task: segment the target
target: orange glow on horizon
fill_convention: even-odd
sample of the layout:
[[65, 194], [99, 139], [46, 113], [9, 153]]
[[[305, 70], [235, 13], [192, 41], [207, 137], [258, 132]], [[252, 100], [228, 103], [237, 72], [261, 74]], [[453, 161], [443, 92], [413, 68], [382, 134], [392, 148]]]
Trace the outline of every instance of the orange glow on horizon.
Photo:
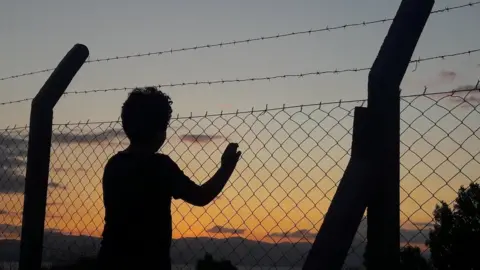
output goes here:
[[[298, 165], [294, 161], [296, 153], [284, 157], [277, 155], [275, 160], [271, 159], [271, 155], [261, 156], [253, 153], [254, 146], [246, 152], [237, 170], [221, 195], [206, 207], [191, 207], [180, 200], [172, 202], [173, 238], [190, 237], [238, 237], [269, 242], [285, 241], [290, 242], [307, 241], [303, 238], [268, 236], [273, 233], [278, 234], [303, 230], [315, 234], [320, 227], [324, 216], [336, 191], [336, 185], [344, 172], [329, 156], [322, 159], [323, 169], [317, 161], [307, 159]], [[108, 157], [124, 146], [105, 144], [97, 147], [84, 143], [72, 143], [67, 146], [54, 147], [52, 153], [50, 181], [61, 186], [49, 189], [45, 228], [54, 229], [66, 234], [100, 236], [103, 229], [103, 218], [104, 214], [101, 185], [104, 165]], [[431, 221], [431, 216], [435, 206], [438, 202], [426, 188], [419, 186], [418, 181], [412, 174], [403, 177], [401, 193], [402, 205], [401, 220], [402, 224], [408, 221], [402, 228], [417, 230], [413, 223], [425, 223]], [[181, 168], [198, 183], [202, 183], [212, 176], [217, 166], [212, 160], [221, 160], [216, 144], [210, 143], [203, 146], [197, 145], [190, 147], [182, 146], [193, 153], [181, 158], [178, 163]], [[228, 230], [244, 230], [244, 234], [214, 233], [206, 232], [216, 226], [223, 226]], [[456, 194], [439, 186], [438, 192], [444, 200], [452, 200]], [[15, 225], [21, 224], [21, 215], [7, 221]], [[21, 203], [10, 208], [21, 213]], [[18, 201], [23, 203], [23, 195], [13, 195]], [[209, 162], [201, 163], [194, 158], [204, 158]], [[437, 181], [432, 175], [428, 181]], [[174, 160], [179, 157], [172, 154]], [[456, 179], [460, 184], [463, 180]]]

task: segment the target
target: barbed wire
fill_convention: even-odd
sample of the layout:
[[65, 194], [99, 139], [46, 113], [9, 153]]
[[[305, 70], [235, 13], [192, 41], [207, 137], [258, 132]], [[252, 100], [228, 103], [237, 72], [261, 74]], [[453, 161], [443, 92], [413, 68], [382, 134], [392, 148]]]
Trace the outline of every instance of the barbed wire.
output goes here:
[[[294, 74], [287, 74], [259, 77], [253, 77], [237, 79], [223, 79], [208, 81], [182, 82], [178, 83], [162, 84], [154, 85], [160, 88], [166, 88], [190, 86], [207, 85], [248, 82], [269, 81], [278, 79], [297, 78], [302, 78], [312, 76], [317, 76], [329, 74], [333, 74], [352, 73], [356, 72], [367, 71], [371, 69], [371, 67], [365, 67], [361, 68], [353, 68], [317, 71]], [[411, 60], [410, 63], [417, 65], [422, 62], [436, 60], [442, 60], [447, 58], [465, 55], [469, 55], [473, 53], [480, 52], [480, 48], [472, 50], [455, 53], [422, 58], [420, 57], [415, 60]], [[95, 89], [80, 91], [72, 91], [66, 92], [62, 95], [72, 95], [105, 92], [126, 91], [134, 89], [136, 87], [116, 87], [118, 88]], [[9, 101], [0, 103], [0, 106], [25, 102], [33, 100], [33, 98], [25, 98], [25, 99]]]
[[[389, 22], [389, 21], [393, 21], [393, 17], [368, 21], [332, 26], [327, 26], [323, 28], [312, 29], [293, 32], [284, 33], [273, 35], [250, 38], [239, 40], [232, 40], [232, 41], [207, 44], [193, 46], [159, 51], [133, 54], [117, 56], [101, 58], [87, 60], [86, 63], [94, 63], [128, 59], [162, 55], [167, 54], [171, 54], [179, 52], [193, 51], [203, 49], [219, 48], [241, 44], [248, 44], [253, 42], [269, 40], [302, 35], [324, 32], [329, 32], [337, 30], [358, 27], [362, 27]], [[475, 1], [460, 5], [438, 9], [431, 12], [431, 14], [438, 14], [460, 9], [472, 7], [480, 4], [480, 1]], [[2, 81], [53, 71], [56, 68], [48, 68], [46, 69], [7, 76], [0, 79]]]
[[[224, 116], [233, 115], [245, 114], [260, 113], [270, 111], [275, 111], [289, 109], [302, 108], [306, 108], [316, 106], [320, 107], [328, 105], [339, 104], [358, 103], [362, 103], [362, 107], [367, 101], [367, 99], [355, 99], [347, 100], [339, 99], [341, 100], [313, 103], [298, 105], [288, 105], [284, 104], [280, 107], [273, 107], [269, 108], [267, 103], [264, 108], [257, 108], [253, 107], [249, 110], [239, 110], [227, 112], [214, 113], [210, 113], [207, 111], [203, 114], [199, 114], [195, 115], [191, 112], [189, 116], [181, 116], [178, 114], [173, 118], [174, 120], [185, 119], [190, 119], [206, 117]], [[423, 93], [418, 93], [402, 95], [401, 98], [412, 98], [424, 96], [444, 95], [448, 95], [453, 96], [458, 93], [464, 93], [476, 91], [480, 91], [480, 80], [478, 80], [476, 84], [469, 87], [447, 91], [433, 92], [429, 93], [427, 85], [426, 87], [425, 85]], [[78, 124], [100, 124], [120, 122], [120, 119], [115, 121], [100, 121], [94, 122], [88, 121]], [[69, 125], [70, 123], [65, 124], [53, 124], [56, 125]]]
[[[237, 83], [246, 82], [267, 81], [279, 79], [295, 78], [299, 78], [318, 75], [335, 74], [339, 74], [344, 73], [366, 71], [371, 68], [350, 68], [348, 69], [340, 69], [320, 71], [315, 71], [303, 73], [291, 74], [286, 74], [269, 76], [259, 77], [252, 77], [237, 79], [229, 79], [209, 80], [205, 81], [185, 82], [165, 84], [159, 84], [154, 86], [161, 88], [168, 88], [185, 86], [206, 85]], [[66, 92], [65, 95], [74, 94], [86, 94], [100, 92], [122, 91], [131, 90], [136, 87], [121, 87], [119, 88], [96, 89], [81, 91], [74, 91]]]
[[31, 101], [34, 99], [32, 98], [26, 98], [24, 99], [16, 100], [4, 102], [0, 102], [0, 106], [7, 105], [15, 104], [20, 103]]
[[[198, 118], [222, 116], [226, 116], [246, 114], [263, 113], [273, 111], [277, 111], [289, 109], [306, 108], [317, 106], [319, 107], [338, 104], [341, 106], [341, 104], [360, 103], [362, 104], [359, 106], [364, 106], [368, 99], [355, 99], [345, 100], [341, 99], [336, 101], [331, 101], [312, 103], [297, 105], [289, 105], [283, 104], [282, 106], [270, 107], [266, 104], [264, 108], [257, 108], [253, 107], [248, 110], [240, 110], [224, 112], [210, 113], [207, 111], [203, 114], [194, 114], [190, 111], [190, 115], [185, 115], [181, 116], [178, 114], [172, 118], [172, 120], [193, 119]], [[423, 92], [403, 95], [401, 95], [400, 99], [421, 97], [423, 96], [428, 97], [437, 95], [441, 95], [464, 99], [464, 97], [456, 96], [454, 95], [457, 94], [472, 92], [477, 91], [480, 93], [480, 78], [475, 85], [468, 85], [465, 87], [448, 91], [432, 92], [428, 92], [429, 87], [424, 85]], [[94, 125], [99, 124], [120, 123], [120, 120], [100, 121], [94, 121], [86, 120], [86, 121], [59, 123], [52, 123], [53, 126], [87, 125], [89, 124]], [[15, 125], [11, 127], [8, 126], [0, 130], [0, 131], [29, 130], [29, 125]]]

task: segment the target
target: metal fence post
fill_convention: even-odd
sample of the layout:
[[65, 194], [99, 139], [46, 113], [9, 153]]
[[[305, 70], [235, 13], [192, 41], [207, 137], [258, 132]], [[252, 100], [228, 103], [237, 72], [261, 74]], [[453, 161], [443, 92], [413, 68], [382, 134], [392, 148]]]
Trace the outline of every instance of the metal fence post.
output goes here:
[[340, 270], [343, 265], [368, 203], [372, 191], [370, 175], [370, 163], [368, 159], [369, 154], [371, 126], [368, 108], [356, 107], [355, 109], [352, 146], [352, 156], [344, 175], [339, 184], [330, 206], [325, 216], [324, 221], [308, 255], [302, 270]]
[[399, 8], [381, 48], [369, 74], [368, 89], [368, 106], [375, 124], [373, 135], [375, 143], [373, 147], [373, 161], [376, 167], [373, 171], [376, 190], [369, 203], [367, 213], [368, 226], [367, 233], [368, 241], [367, 248], [368, 252], [367, 259], [368, 269], [398, 269], [400, 242], [400, 96], [400, 85], [422, 32], [434, 5], [434, 0], [403, 0]]
[[76, 44], [61, 61], [35, 97], [32, 102], [31, 109], [25, 186], [23, 218], [21, 237], [19, 270], [37, 270], [41, 267], [46, 206], [49, 170], [52, 130], [53, 108], [63, 94], [73, 78], [86, 60], [89, 54], [88, 48], [80, 44]]

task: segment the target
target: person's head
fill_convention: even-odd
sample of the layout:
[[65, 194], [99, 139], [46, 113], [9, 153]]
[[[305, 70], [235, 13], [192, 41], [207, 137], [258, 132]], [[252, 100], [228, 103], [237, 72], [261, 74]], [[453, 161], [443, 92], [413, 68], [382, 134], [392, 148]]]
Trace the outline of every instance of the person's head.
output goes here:
[[123, 128], [132, 146], [141, 146], [156, 153], [166, 140], [166, 133], [172, 114], [172, 102], [170, 97], [155, 87], [147, 87], [133, 89], [122, 107], [121, 117]]

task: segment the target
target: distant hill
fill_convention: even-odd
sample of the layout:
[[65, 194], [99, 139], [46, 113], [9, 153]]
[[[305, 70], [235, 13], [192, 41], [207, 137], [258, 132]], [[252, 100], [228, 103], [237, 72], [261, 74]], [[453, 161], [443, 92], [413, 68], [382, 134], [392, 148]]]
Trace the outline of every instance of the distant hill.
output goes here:
[[[218, 259], [230, 259], [235, 265], [282, 266], [301, 266], [310, 249], [311, 244], [307, 242], [274, 244], [265, 242], [249, 240], [241, 237], [232, 237], [223, 239], [202, 237], [203, 238], [182, 238], [173, 240], [171, 254], [173, 264], [183, 264], [194, 263], [208, 252]], [[57, 230], [45, 230], [44, 253], [44, 262], [67, 262], [74, 261], [82, 256], [95, 256], [100, 245], [100, 238], [87, 236], [76, 236], [63, 234]], [[366, 235], [366, 219], [359, 226], [359, 232], [354, 239], [352, 246], [355, 252], [350, 254], [346, 259], [346, 265], [353, 267], [360, 266], [363, 261], [363, 255], [366, 245], [360, 235]], [[18, 261], [19, 256], [19, 240], [0, 240], [0, 261]], [[424, 244], [428, 229], [420, 230], [400, 229], [401, 242], [408, 242], [412, 244]], [[0, 231], [8, 232], [18, 236], [22, 227], [0, 223]], [[424, 256], [429, 258], [429, 252], [425, 252]]]
[[[234, 265], [281, 266], [298, 266], [303, 265], [304, 260], [312, 244], [306, 242], [294, 243], [284, 243], [274, 244], [250, 240], [239, 237], [235, 237], [222, 239], [208, 238], [187, 238], [175, 239], [172, 244], [172, 248], [171, 255], [173, 264], [183, 264], [192, 263], [203, 257], [206, 252], [210, 252], [215, 258], [230, 259]], [[97, 237], [64, 235], [60, 233], [50, 233], [48, 236], [48, 241], [43, 244], [48, 248], [44, 248], [44, 261], [49, 262], [58, 262], [73, 261], [81, 256], [95, 256], [101, 240]], [[0, 261], [18, 261], [19, 245], [19, 240], [0, 240]], [[356, 254], [352, 254], [347, 257], [346, 264], [350, 266], [356, 266], [361, 265], [365, 244], [355, 243], [355, 247]]]

